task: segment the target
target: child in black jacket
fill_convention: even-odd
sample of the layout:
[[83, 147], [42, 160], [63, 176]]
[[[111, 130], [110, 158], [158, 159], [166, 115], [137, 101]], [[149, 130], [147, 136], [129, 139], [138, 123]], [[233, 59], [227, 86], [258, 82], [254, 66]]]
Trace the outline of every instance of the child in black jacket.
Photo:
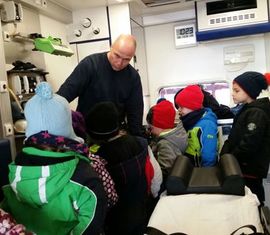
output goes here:
[[[115, 187], [119, 198], [115, 206], [108, 211], [105, 224], [105, 235], [118, 235], [122, 234], [135, 235], [142, 235], [148, 221], [147, 207], [148, 195], [148, 184], [146, 172], [146, 166], [149, 150], [147, 140], [141, 137], [133, 136], [120, 131], [120, 122], [119, 114], [115, 105], [111, 102], [100, 102], [93, 107], [89, 112], [86, 118], [86, 128], [90, 138], [95, 147], [95, 153], [107, 161], [106, 167], [115, 183]], [[94, 150], [90, 146], [90, 150]]]
[[252, 192], [256, 194], [262, 205], [265, 199], [263, 184], [262, 180], [267, 177], [268, 170], [270, 159], [270, 103], [268, 97], [259, 99], [255, 99], [258, 97], [262, 90], [267, 89], [270, 82], [263, 74], [256, 72], [246, 72], [233, 79], [233, 92], [232, 96], [235, 104], [244, 104], [242, 108], [235, 117], [231, 132], [221, 151], [221, 156], [226, 153], [231, 153], [237, 158], [244, 176], [246, 186], [250, 188]]

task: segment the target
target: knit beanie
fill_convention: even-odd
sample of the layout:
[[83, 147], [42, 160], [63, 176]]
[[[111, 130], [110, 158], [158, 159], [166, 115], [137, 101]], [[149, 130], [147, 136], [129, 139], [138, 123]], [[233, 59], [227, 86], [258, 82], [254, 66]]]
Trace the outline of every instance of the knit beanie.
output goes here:
[[190, 85], [188, 86], [179, 92], [175, 99], [175, 101], [178, 106], [187, 108], [193, 110], [197, 110], [202, 108], [203, 106], [203, 101], [204, 97], [203, 93], [201, 89], [198, 85]]
[[175, 120], [176, 112], [173, 105], [170, 101], [164, 100], [155, 105], [151, 108], [152, 116], [152, 120], [150, 120], [150, 124], [156, 127], [163, 129], [169, 129], [174, 128], [174, 124]]
[[82, 143], [83, 139], [75, 135], [72, 125], [72, 120], [71, 111], [69, 107], [69, 104], [66, 99], [58, 95], [53, 93], [51, 86], [46, 82], [42, 82], [37, 85], [35, 92], [35, 95], [27, 101], [24, 111], [25, 117], [27, 122], [26, 133], [27, 138], [32, 135], [38, 133], [42, 131], [48, 131], [49, 133], [57, 136], [61, 136], [78, 141]]
[[251, 71], [248, 71], [236, 77], [233, 81], [233, 82], [238, 84], [252, 99], [256, 99], [258, 97], [262, 90], [267, 89], [269, 82], [267, 79], [267, 73], [266, 76], [260, 73]]
[[86, 128], [88, 133], [91, 138], [98, 140], [107, 140], [117, 135], [119, 130], [119, 113], [117, 108], [114, 103], [110, 102], [100, 102], [93, 106], [87, 115], [85, 120], [86, 122]]

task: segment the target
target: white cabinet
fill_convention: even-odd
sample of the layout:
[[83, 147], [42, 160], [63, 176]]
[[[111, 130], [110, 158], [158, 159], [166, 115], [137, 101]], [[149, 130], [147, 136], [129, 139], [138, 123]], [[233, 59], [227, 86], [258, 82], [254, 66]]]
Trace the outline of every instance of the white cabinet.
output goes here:
[[79, 61], [80, 61], [87, 56], [91, 54], [108, 51], [110, 50], [110, 47], [109, 40], [106, 40], [102, 41], [97, 41], [89, 43], [85, 43], [77, 44], [78, 60]]

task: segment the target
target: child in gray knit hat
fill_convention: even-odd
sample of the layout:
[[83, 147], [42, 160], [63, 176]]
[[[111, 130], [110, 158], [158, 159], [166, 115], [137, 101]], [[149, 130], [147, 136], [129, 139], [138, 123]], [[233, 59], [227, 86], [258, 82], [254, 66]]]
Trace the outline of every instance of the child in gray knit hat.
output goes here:
[[235, 117], [230, 134], [221, 151], [221, 156], [226, 153], [231, 153], [236, 157], [240, 165], [245, 181], [246, 186], [248, 186], [254, 194], [256, 194], [261, 204], [263, 204], [265, 197], [262, 179], [267, 177], [268, 170], [270, 159], [270, 103], [268, 97], [257, 99], [262, 90], [267, 89], [270, 83], [270, 77], [257, 72], [249, 71], [240, 75], [233, 80], [233, 87], [232, 96], [235, 104], [243, 104], [242, 108]]

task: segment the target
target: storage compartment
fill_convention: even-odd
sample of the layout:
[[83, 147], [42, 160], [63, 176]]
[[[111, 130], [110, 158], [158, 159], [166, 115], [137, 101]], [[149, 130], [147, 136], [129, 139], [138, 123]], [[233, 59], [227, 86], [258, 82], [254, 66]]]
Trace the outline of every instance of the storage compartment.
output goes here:
[[196, 2], [197, 30], [196, 36], [198, 41], [214, 40], [215, 39], [248, 35], [269, 32], [270, 30], [269, 15], [268, 10], [269, 6], [269, 0], [251, 0], [213, 1], [202, 1]]
[[238, 0], [232, 1], [204, 1], [196, 2], [196, 11], [198, 27], [198, 32], [203, 31], [215, 29], [220, 29], [230, 27], [242, 26], [246, 25], [264, 23], [269, 22], [268, 13], [268, 0], [244, 0], [246, 1]]

